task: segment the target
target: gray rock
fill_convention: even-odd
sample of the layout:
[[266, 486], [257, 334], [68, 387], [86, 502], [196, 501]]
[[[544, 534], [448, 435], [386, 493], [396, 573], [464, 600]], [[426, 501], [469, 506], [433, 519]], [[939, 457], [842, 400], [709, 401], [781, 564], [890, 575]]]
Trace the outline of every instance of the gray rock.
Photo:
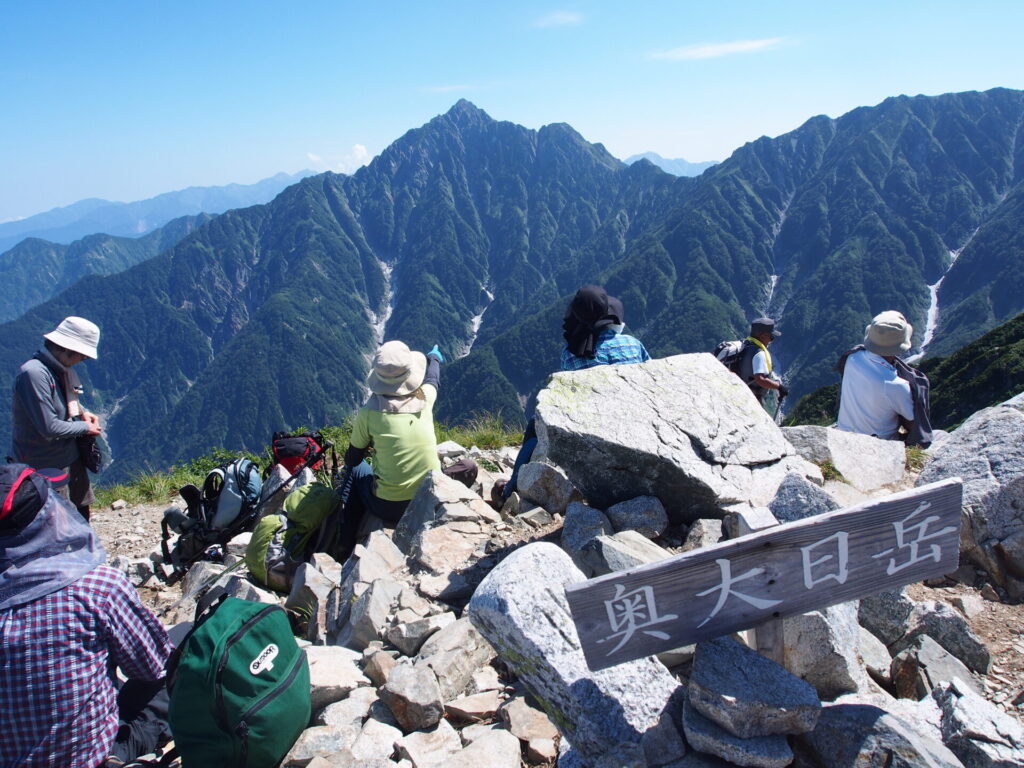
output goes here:
[[358, 687], [369, 685], [369, 681], [361, 672], [358, 665], [359, 655], [347, 649], [334, 646], [310, 646], [305, 649], [309, 667], [312, 705], [312, 710], [316, 712], [332, 703], [342, 700]]
[[502, 721], [511, 733], [522, 741], [528, 742], [534, 739], [541, 738], [554, 739], [559, 733], [546, 714], [528, 705], [523, 697], [517, 697], [510, 700], [501, 708], [499, 713]]
[[801, 755], [805, 754], [819, 765], [835, 768], [964, 768], [955, 756], [940, 742], [923, 735], [903, 719], [871, 704], [843, 703], [824, 706], [816, 728], [812, 732], [795, 737]]
[[859, 601], [858, 622], [883, 642], [886, 646], [890, 646], [902, 638], [909, 629], [910, 619], [915, 607], [914, 601], [907, 596], [903, 587], [863, 598]]
[[352, 607], [348, 622], [338, 635], [338, 644], [360, 651], [374, 641], [383, 638], [392, 607], [402, 589], [401, 585], [389, 579], [377, 579], [368, 589], [357, 597]]
[[696, 750], [714, 755], [732, 764], [760, 768], [783, 768], [791, 763], [794, 756], [785, 736], [779, 735], [763, 736], [751, 738], [739, 738], [702, 715], [687, 701], [684, 705], [682, 722], [687, 741]]
[[718, 519], [698, 519], [693, 523], [681, 548], [682, 553], [704, 548], [718, 543], [723, 537], [723, 530], [722, 521]]
[[290, 593], [285, 603], [285, 607], [290, 609], [307, 619], [306, 639], [316, 644], [326, 643], [327, 629], [327, 610], [328, 598], [333, 590], [338, 588], [334, 582], [309, 563], [302, 563], [295, 572]]
[[863, 626], [859, 628], [859, 650], [866, 669], [872, 678], [884, 686], [888, 686], [891, 682], [891, 668], [892, 658], [885, 644]]
[[437, 452], [440, 459], [458, 459], [468, 454], [467, 450], [455, 441], [447, 440], [437, 445]]
[[564, 587], [584, 579], [564, 552], [552, 544], [534, 542], [511, 553], [483, 581], [468, 605], [468, 616], [495, 647], [501, 657], [540, 704], [564, 737], [570, 741], [586, 763], [596, 765], [603, 761], [628, 763], [628, 755], [652, 745], [647, 755], [652, 764], [662, 765], [685, 755], [685, 746], [673, 721], [678, 715], [672, 697], [678, 685], [665, 668], [652, 657], [593, 672], [587, 667], [564, 593]]
[[317, 716], [316, 722], [320, 725], [332, 726], [337, 728], [354, 727], [356, 735], [360, 731], [363, 721], [367, 718], [371, 706], [378, 699], [376, 689], [369, 687], [360, 687], [351, 691], [349, 695], [344, 699], [331, 704], [322, 709]]
[[1018, 721], [973, 692], [959, 680], [941, 683], [931, 694], [942, 711], [941, 728], [944, 742], [961, 761], [966, 768], [1007, 768], [1024, 766], [1024, 729]]
[[918, 486], [956, 476], [964, 480], [964, 517], [961, 538], [962, 555], [990, 573], [997, 583], [1006, 587], [1014, 578], [1013, 573], [1024, 573], [1024, 563], [1019, 560], [1016, 534], [1024, 529], [1024, 442], [1019, 438], [1024, 432], [1024, 409], [1019, 395], [1005, 403], [979, 411], [970, 417], [939, 447], [934, 450], [932, 460], [926, 465], [917, 482]]
[[359, 728], [338, 728], [330, 726], [315, 726], [304, 730], [288, 752], [283, 762], [284, 766], [306, 767], [317, 757], [325, 758], [349, 749], [359, 734]]
[[562, 470], [545, 462], [531, 461], [521, 467], [517, 478], [516, 489], [522, 498], [539, 505], [553, 514], [563, 514], [572, 498], [575, 489]]
[[382, 531], [372, 531], [367, 538], [365, 544], [357, 544], [352, 554], [356, 559], [353, 576], [356, 580], [369, 583], [381, 578], [393, 578], [395, 573], [402, 569], [405, 564], [405, 556], [395, 545], [389, 536]]
[[393, 651], [388, 651], [378, 648], [372, 650], [368, 648], [364, 652], [363, 671], [375, 686], [381, 686], [386, 682], [392, 670], [398, 664]]
[[746, 739], [754, 737], [808, 732], [814, 728], [821, 708], [821, 702], [813, 687], [774, 662], [730, 637], [698, 643], [688, 687], [688, 701], [698, 712], [735, 736]]
[[735, 538], [776, 526], [779, 522], [768, 507], [751, 507], [747, 505], [731, 505], [722, 522], [722, 526], [727, 538]]
[[786, 668], [812, 685], [823, 700], [831, 700], [844, 693], [858, 691], [869, 682], [858, 653], [859, 629], [857, 622], [857, 603], [853, 601], [832, 606], [825, 609], [787, 618], [783, 621]]
[[477, 670], [488, 665], [495, 657], [495, 650], [467, 617], [463, 617], [430, 636], [420, 649], [416, 662], [417, 666], [426, 665], [436, 674], [444, 700], [448, 701], [463, 695]]
[[350, 750], [354, 758], [359, 761], [358, 765], [365, 765], [362, 761], [381, 760], [389, 760], [396, 751], [396, 747], [403, 735], [398, 728], [371, 718], [366, 721], [359, 736], [353, 744]]
[[642, 564], [654, 562], [670, 557], [672, 553], [660, 547], [638, 532], [631, 530], [624, 530], [611, 536], [597, 536], [585, 545], [578, 556], [588, 567], [589, 571], [595, 575], [601, 575], [615, 571], [625, 570]]
[[521, 764], [520, 741], [507, 731], [502, 729], [492, 729], [488, 732], [480, 735], [460, 752], [450, 757], [446, 763], [444, 768], [520, 768]]
[[432, 728], [443, 718], [444, 708], [440, 689], [437, 679], [432, 670], [424, 666], [416, 667], [410, 664], [399, 664], [393, 668], [387, 682], [379, 691], [380, 698], [389, 708], [402, 728], [406, 732]]
[[657, 497], [649, 496], [640, 496], [611, 506], [606, 510], [606, 514], [616, 532], [629, 531], [634, 531], [649, 539], [654, 539], [660, 536], [668, 526], [668, 516], [662, 503]]
[[703, 517], [722, 517], [726, 502], [747, 502], [756, 507], [768, 504], [786, 473], [793, 470], [820, 479], [820, 471], [797, 456], [769, 415], [752, 399], [746, 386], [708, 353], [676, 356], [631, 366], [599, 366], [580, 371], [555, 373], [544, 390], [539, 393], [536, 414], [538, 446], [535, 456], [563, 468], [568, 477], [590, 503], [603, 509], [638, 496], [654, 496], [661, 500], [672, 523], [687, 522]]
[[840, 509], [840, 505], [824, 490], [797, 473], [790, 473], [784, 478], [773, 500], [769, 503], [768, 508], [780, 523], [796, 521]]
[[432, 728], [411, 733], [403, 737], [397, 744], [398, 755], [411, 761], [416, 768], [425, 768], [429, 766], [446, 766], [451, 757], [462, 750], [462, 743], [459, 735], [449, 723], [442, 719]]
[[394, 625], [387, 632], [387, 639], [406, 656], [415, 656], [424, 642], [433, 634], [444, 627], [456, 621], [455, 613], [446, 612], [407, 623]]
[[231, 574], [219, 582], [229, 596], [252, 602], [259, 602], [269, 604], [280, 604], [279, 596], [275, 593], [268, 590], [261, 589], [247, 578], [235, 574]]
[[829, 427], [805, 425], [783, 428], [783, 435], [806, 460], [819, 464], [828, 460], [843, 477], [846, 483], [863, 492], [871, 492], [899, 482], [903, 477], [905, 469], [905, 447], [902, 442], [882, 440], [871, 436], [848, 432]]
[[611, 523], [603, 512], [579, 502], [571, 502], [567, 508], [562, 530], [561, 543], [562, 548], [569, 554], [575, 564], [588, 575], [593, 575], [582, 555], [583, 548], [595, 538], [602, 535], [610, 536], [613, 532]]
[[[224, 573], [224, 566], [212, 562], [200, 560], [190, 567], [181, 582], [182, 598], [187, 599], [196, 598], [200, 590], [207, 586], [213, 586], [225, 582], [230, 575], [215, 580], [216, 576]], [[127, 557], [124, 562], [127, 564]]]
[[471, 490], [440, 472], [434, 470], [425, 477], [395, 530], [394, 542], [400, 550], [408, 555], [411, 566], [426, 573], [420, 580], [422, 592], [426, 583], [432, 584], [426, 592], [432, 596], [447, 601], [454, 601], [468, 596], [482, 577], [484, 568], [475, 568], [483, 553], [484, 546], [490, 537], [492, 526], [501, 520], [500, 515]]
[[447, 716], [457, 722], [472, 723], [494, 719], [503, 701], [501, 694], [497, 689], [457, 698], [445, 704], [445, 711]]
[[916, 603], [910, 618], [910, 626], [904, 637], [889, 646], [892, 654], [897, 654], [910, 645], [921, 634], [928, 635], [946, 650], [965, 664], [973, 671], [984, 674], [988, 672], [991, 661], [990, 653], [986, 645], [972, 630], [964, 617], [949, 605], [935, 600]]
[[891, 678], [897, 696], [918, 700], [929, 695], [940, 682], [959, 679], [971, 690], [977, 694], [981, 693], [966, 667], [927, 635], [920, 635], [906, 648], [896, 655], [891, 664]]

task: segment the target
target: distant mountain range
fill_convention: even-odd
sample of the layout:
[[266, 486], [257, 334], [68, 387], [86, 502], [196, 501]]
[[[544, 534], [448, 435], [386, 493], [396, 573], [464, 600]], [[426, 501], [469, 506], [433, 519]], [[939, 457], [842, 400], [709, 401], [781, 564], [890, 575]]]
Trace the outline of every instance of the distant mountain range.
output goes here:
[[67, 245], [29, 237], [0, 255], [0, 272], [6, 289], [0, 295], [0, 322], [12, 320], [71, 286], [85, 276], [115, 274], [157, 255], [212, 218], [209, 213], [178, 218], [141, 237], [117, 237], [104, 234], [90, 235]]
[[127, 237], [137, 237], [152, 231], [176, 218], [203, 213], [214, 214], [230, 209], [268, 202], [286, 187], [309, 175], [312, 171], [302, 171], [295, 174], [280, 173], [250, 185], [233, 184], [208, 187], [191, 187], [135, 202], [124, 203], [92, 198], [25, 218], [0, 224], [0, 254], [29, 237], [65, 244], [96, 233]]
[[933, 97], [897, 97], [834, 119], [816, 117], [786, 136], [749, 143], [699, 177], [675, 177], [646, 162], [625, 165], [563, 123], [532, 130], [492, 119], [467, 101], [405, 135], [351, 177], [326, 173], [292, 185], [270, 203], [220, 214], [159, 255], [112, 277], [88, 277], [0, 329], [0, 370], [11, 374], [62, 316], [79, 313], [102, 326], [100, 360], [83, 364], [88, 401], [106, 412], [114, 461], [106, 480], [186, 460], [217, 446], [262, 450], [274, 430], [339, 423], [362, 401], [369, 356], [382, 339], [400, 338], [423, 351], [438, 342], [452, 362], [444, 366], [437, 414], [449, 422], [487, 411], [522, 420], [531, 398], [558, 363], [565, 303], [582, 282], [602, 282], [625, 302], [628, 328], [657, 356], [711, 349], [718, 340], [743, 336], [750, 318], [771, 313], [784, 333], [771, 350], [795, 397], [829, 382], [835, 355], [857, 342], [873, 313], [899, 308], [915, 323], [915, 343], [929, 355], [950, 352], [1024, 310], [1023, 142], [1017, 141], [1024, 112], [1024, 91], [998, 90]]
[[693, 163], [682, 159], [673, 159], [665, 158], [654, 152], [645, 152], [645, 153], [633, 155], [624, 160], [628, 166], [640, 160], [647, 160], [668, 173], [678, 176], [698, 176], [708, 168], [716, 165], [719, 161], [710, 161]]

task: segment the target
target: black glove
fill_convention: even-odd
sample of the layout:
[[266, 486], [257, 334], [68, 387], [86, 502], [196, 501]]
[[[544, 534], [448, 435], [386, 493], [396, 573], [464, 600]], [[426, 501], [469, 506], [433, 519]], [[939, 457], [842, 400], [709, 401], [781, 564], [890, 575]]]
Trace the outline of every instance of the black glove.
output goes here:
[[777, 390], [780, 398], [785, 398], [788, 396], [789, 392], [788, 388], [784, 384], [780, 384]]

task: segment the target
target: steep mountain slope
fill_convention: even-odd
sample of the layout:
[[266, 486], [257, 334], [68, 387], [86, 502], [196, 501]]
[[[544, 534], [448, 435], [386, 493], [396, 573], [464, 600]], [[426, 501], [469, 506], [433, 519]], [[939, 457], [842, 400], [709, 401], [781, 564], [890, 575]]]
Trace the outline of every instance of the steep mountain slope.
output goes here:
[[[762, 313], [776, 316], [785, 335], [771, 348], [796, 397], [828, 381], [835, 356], [858, 341], [869, 318], [884, 309], [900, 309], [915, 323], [915, 343], [920, 346], [927, 330], [934, 349], [965, 342], [1024, 308], [1024, 295], [1019, 288], [1024, 261], [1021, 177], [1022, 151], [1017, 139], [1024, 110], [1024, 93], [998, 89], [984, 93], [889, 99], [876, 107], [858, 109], [836, 120], [817, 116], [789, 135], [752, 142], [698, 178], [686, 198], [599, 277], [626, 301], [628, 323], [656, 356], [710, 349], [717, 340], [745, 335], [747, 320]], [[485, 406], [471, 395], [483, 372], [503, 378], [523, 396], [532, 393], [557, 363], [558, 306], [495, 339], [490, 355], [478, 349], [452, 373], [472, 385], [442, 395], [441, 413], [450, 418]], [[528, 348], [545, 355], [545, 365], [531, 366], [521, 359]], [[945, 275], [934, 312], [928, 288]], [[946, 276], [953, 253], [964, 252]]]
[[445, 366], [438, 414], [449, 421], [487, 410], [521, 420], [530, 398], [557, 364], [562, 313], [569, 295], [584, 281], [602, 281], [626, 302], [627, 324], [655, 356], [709, 349], [720, 339], [742, 335], [750, 318], [766, 312], [777, 317], [784, 334], [772, 351], [796, 396], [828, 381], [834, 356], [859, 340], [870, 317], [883, 309], [901, 308], [917, 326], [916, 342], [937, 350], [946, 337], [976, 338], [1003, 317], [1024, 310], [1024, 297], [1012, 281], [1022, 268], [1018, 131], [1024, 111], [1024, 92], [997, 91], [894, 99], [835, 119], [816, 117], [788, 135], [751, 142], [698, 178], [674, 178], [644, 161], [627, 167], [562, 124], [532, 130], [492, 119], [465, 101], [400, 139], [352, 177], [329, 174], [304, 179], [268, 204], [221, 214], [160, 256], [112, 277], [89, 277], [1, 330], [0, 370], [12, 372], [63, 314], [79, 313], [103, 328], [100, 362], [85, 364], [90, 393], [110, 413], [111, 477], [183, 460], [217, 446], [263, 448], [273, 430], [338, 422], [361, 401], [368, 357], [380, 339], [400, 338], [422, 351], [437, 342], [454, 363]]
[[16, 318], [31, 308], [56, 295], [86, 275], [103, 275], [114, 274], [154, 256], [176, 243], [192, 231], [213, 218], [208, 213], [174, 219], [153, 232], [138, 238], [116, 237], [104, 234], [91, 235], [67, 245], [31, 238], [24, 240], [0, 256], [0, 273], [3, 277], [5, 290], [0, 298], [0, 322]]
[[93, 402], [98, 398], [109, 414], [109, 440], [116, 460], [107, 478], [125, 476], [136, 468], [177, 462], [216, 446], [261, 448], [275, 429], [339, 422], [361, 401], [368, 357], [381, 338], [401, 338], [420, 350], [438, 342], [449, 354], [497, 332], [533, 302], [543, 306], [622, 255], [637, 223], [649, 222], [688, 183], [648, 166], [629, 170], [598, 145], [589, 145], [567, 126], [555, 125], [536, 131], [494, 121], [465, 101], [397, 141], [370, 165], [351, 176], [327, 174], [302, 180], [269, 204], [222, 214], [162, 255], [110, 278], [89, 278], [5, 327], [0, 335], [0, 369], [13, 372], [52, 324], [71, 311], [96, 321], [102, 327], [101, 358], [85, 372]]
[[280, 173], [250, 185], [234, 184], [211, 187], [192, 187], [129, 203], [114, 202], [93, 198], [15, 221], [0, 223], [0, 253], [27, 238], [43, 239], [65, 244], [95, 233], [105, 233], [116, 236], [137, 237], [160, 227], [175, 218], [203, 213], [214, 214], [233, 208], [245, 207], [269, 201], [285, 188], [312, 173], [305, 171], [294, 174]]

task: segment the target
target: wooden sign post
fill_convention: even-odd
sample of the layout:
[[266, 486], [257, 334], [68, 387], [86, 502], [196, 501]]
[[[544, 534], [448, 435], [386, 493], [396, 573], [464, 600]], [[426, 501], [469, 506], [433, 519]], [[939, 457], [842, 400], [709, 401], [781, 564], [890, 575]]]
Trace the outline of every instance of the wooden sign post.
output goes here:
[[954, 571], [958, 567], [962, 482], [957, 477], [854, 507], [783, 525], [656, 562], [568, 586], [566, 593], [589, 668], [595, 670], [865, 596]]

